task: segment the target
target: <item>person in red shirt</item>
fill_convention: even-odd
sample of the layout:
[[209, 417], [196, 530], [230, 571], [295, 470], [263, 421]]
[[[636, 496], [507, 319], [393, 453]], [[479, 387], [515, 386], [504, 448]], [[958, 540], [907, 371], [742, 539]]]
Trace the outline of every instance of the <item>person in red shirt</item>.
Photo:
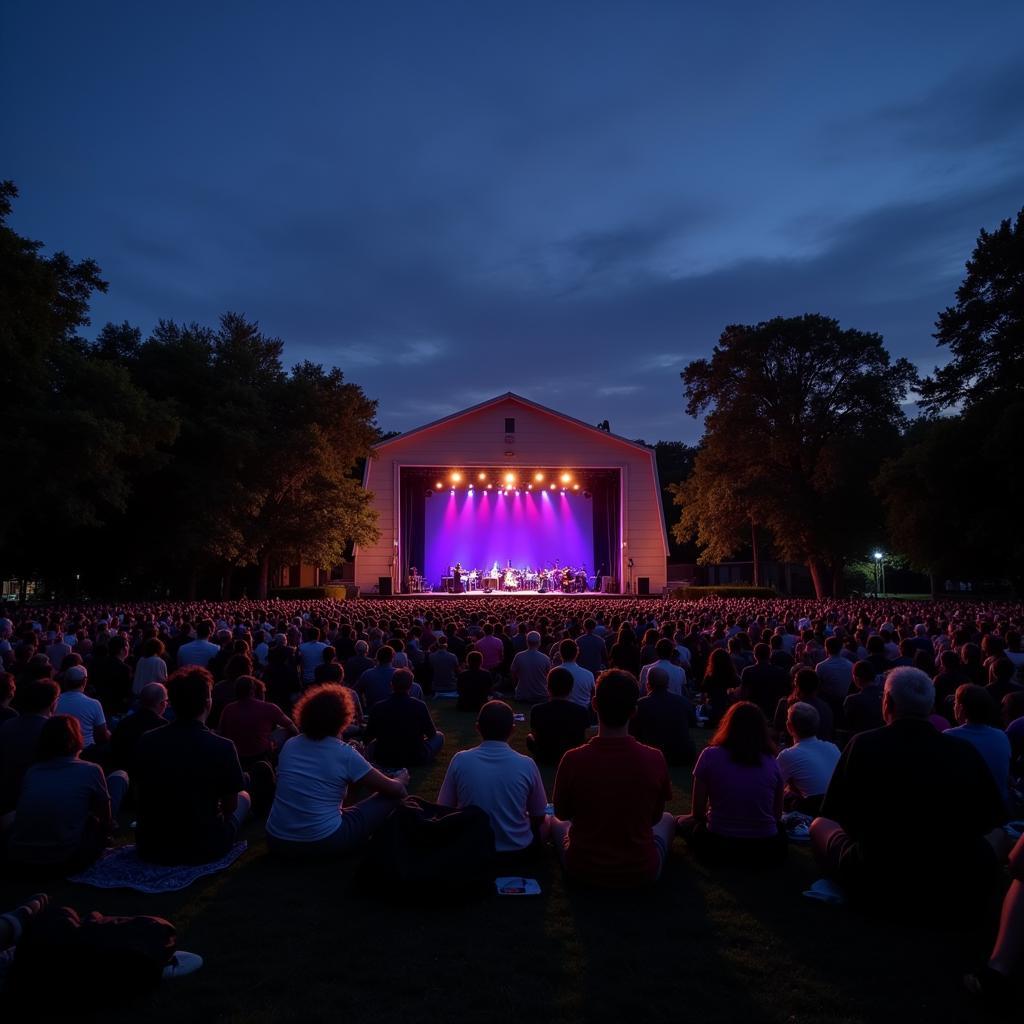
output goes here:
[[665, 811], [666, 802], [673, 797], [667, 763], [661, 751], [643, 744], [628, 734], [628, 723], [636, 712], [640, 688], [634, 675], [623, 670], [613, 669], [600, 674], [593, 702], [599, 721], [598, 734], [587, 743], [564, 753], [555, 778], [552, 836], [569, 876], [602, 887], [628, 887], [654, 882], [660, 875], [676, 830], [674, 817]]
[[249, 767], [255, 762], [261, 760], [272, 761], [274, 753], [271, 738], [276, 729], [281, 728], [288, 737], [297, 735], [298, 731], [294, 723], [277, 705], [265, 700], [265, 685], [253, 676], [243, 675], [235, 681], [235, 701], [226, 705], [222, 713], [218, 730], [222, 736], [234, 742], [243, 768]]

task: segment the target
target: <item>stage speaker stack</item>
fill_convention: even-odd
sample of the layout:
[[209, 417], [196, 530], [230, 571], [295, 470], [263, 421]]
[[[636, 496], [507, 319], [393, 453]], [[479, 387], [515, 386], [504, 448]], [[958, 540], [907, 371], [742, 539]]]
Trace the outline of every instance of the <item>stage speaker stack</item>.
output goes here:
[[389, 575], [388, 577], [380, 576], [378, 579], [378, 592], [379, 596], [386, 597], [392, 596], [392, 579]]
[[637, 577], [637, 594], [643, 596], [650, 596], [650, 577]]

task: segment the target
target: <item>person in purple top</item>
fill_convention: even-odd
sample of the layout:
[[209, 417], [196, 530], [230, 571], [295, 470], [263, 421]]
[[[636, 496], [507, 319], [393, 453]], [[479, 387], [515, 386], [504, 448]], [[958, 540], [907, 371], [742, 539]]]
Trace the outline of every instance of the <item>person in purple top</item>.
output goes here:
[[713, 863], [736, 863], [754, 866], [774, 865], [783, 862], [786, 854], [786, 837], [780, 823], [783, 810], [784, 790], [783, 776], [775, 757], [776, 749], [770, 737], [767, 720], [759, 707], [752, 702], [742, 701], [730, 706], [710, 743], [701, 754], [693, 770], [692, 813], [677, 818], [677, 829], [700, 860]]

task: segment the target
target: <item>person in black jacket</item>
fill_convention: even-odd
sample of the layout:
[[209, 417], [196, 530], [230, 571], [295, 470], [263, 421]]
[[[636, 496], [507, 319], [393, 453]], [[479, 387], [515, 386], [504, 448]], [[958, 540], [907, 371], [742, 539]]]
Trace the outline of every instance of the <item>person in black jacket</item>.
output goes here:
[[457, 676], [456, 683], [458, 693], [457, 710], [477, 713], [490, 699], [495, 683], [492, 673], [482, 668], [483, 654], [475, 650], [467, 654], [467, 668]]
[[409, 694], [413, 684], [413, 675], [407, 668], [394, 671], [390, 684], [392, 692], [389, 697], [374, 704], [370, 710], [365, 735], [368, 744], [367, 755], [371, 761], [388, 768], [404, 767], [429, 763], [443, 747], [444, 734], [437, 729], [425, 703]]
[[914, 667], [898, 667], [887, 675], [882, 699], [885, 727], [856, 734], [848, 743], [833, 774], [818, 817], [811, 825], [812, 850], [824, 870], [858, 896], [885, 910], [897, 909], [923, 917], [939, 912], [945, 922], [984, 912], [996, 878], [996, 852], [986, 839], [1005, 819], [1005, 809], [989, 769], [974, 746], [939, 733], [928, 719], [934, 702], [934, 687], [928, 675]]
[[650, 690], [649, 695], [638, 701], [636, 714], [629, 722], [629, 732], [640, 742], [660, 749], [671, 766], [693, 764], [696, 754], [695, 744], [690, 734], [690, 726], [697, 724], [693, 706], [685, 697], [669, 692], [669, 674], [662, 668], [653, 668], [648, 672], [647, 681]]
[[553, 764], [557, 765], [566, 751], [583, 744], [586, 740], [586, 732], [591, 723], [590, 710], [568, 699], [575, 683], [572, 674], [565, 668], [557, 667], [550, 670], [547, 677], [547, 686], [550, 699], [533, 707], [530, 716], [530, 732], [527, 737], [528, 749], [538, 763]]

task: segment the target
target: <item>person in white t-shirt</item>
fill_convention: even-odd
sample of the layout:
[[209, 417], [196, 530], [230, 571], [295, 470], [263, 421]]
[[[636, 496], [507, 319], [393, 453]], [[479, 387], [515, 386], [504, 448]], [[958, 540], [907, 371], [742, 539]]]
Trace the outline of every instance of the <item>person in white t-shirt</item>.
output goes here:
[[488, 813], [495, 838], [495, 849], [498, 854], [523, 852], [546, 838], [548, 819], [545, 813], [547, 801], [543, 781], [535, 761], [512, 750], [508, 742], [514, 728], [514, 716], [511, 706], [501, 701], [490, 701], [481, 708], [475, 725], [482, 741], [476, 748], [457, 752], [450, 762], [438, 796], [438, 804], [462, 808], [473, 804]]
[[642, 667], [639, 678], [641, 696], [651, 692], [653, 688], [648, 685], [648, 675], [653, 668], [660, 668], [667, 674], [669, 681], [667, 689], [671, 693], [681, 696], [685, 694], [686, 673], [683, 667], [673, 662], [672, 657], [675, 647], [672, 641], [666, 638], [657, 641], [656, 650], [658, 660]]
[[806, 814], [816, 815], [840, 757], [840, 750], [835, 744], [819, 739], [816, 735], [820, 722], [819, 713], [814, 706], [804, 702], [793, 702], [787, 711], [787, 730], [795, 745], [781, 750], [777, 757], [784, 781], [787, 805]]
[[213, 630], [213, 623], [208, 620], [202, 620], [196, 627], [197, 637], [196, 639], [179, 647], [177, 655], [177, 664], [179, 668], [189, 666], [207, 667], [211, 659], [220, 652], [220, 647], [208, 640]]
[[84, 666], [72, 666], [65, 671], [61, 685], [62, 691], [55, 708], [55, 714], [71, 715], [77, 719], [81, 727], [86, 750], [108, 743], [110, 736], [102, 706], [99, 701], [87, 696], [84, 691], [88, 675]]
[[587, 708], [591, 708], [596, 687], [595, 678], [592, 672], [577, 664], [578, 647], [573, 639], [564, 639], [559, 646], [559, 652], [562, 667], [569, 671], [573, 678], [574, 684], [568, 700]]
[[[268, 848], [277, 855], [293, 859], [324, 859], [342, 855], [358, 846], [389, 817], [405, 794], [409, 775], [404, 769], [391, 778], [372, 768], [362, 755], [340, 738], [355, 716], [356, 706], [352, 690], [334, 683], [309, 688], [295, 706], [294, 717], [301, 733], [285, 742], [279, 756], [275, 797], [266, 825]], [[358, 803], [343, 808], [350, 785], [357, 783], [374, 794]]]

